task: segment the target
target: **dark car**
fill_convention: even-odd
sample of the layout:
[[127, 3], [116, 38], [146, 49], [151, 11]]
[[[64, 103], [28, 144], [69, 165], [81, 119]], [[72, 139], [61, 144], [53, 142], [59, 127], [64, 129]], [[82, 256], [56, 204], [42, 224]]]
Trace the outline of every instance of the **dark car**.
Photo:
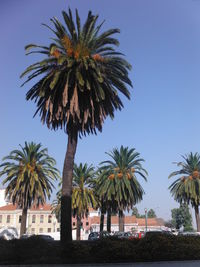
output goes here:
[[54, 240], [54, 238], [49, 235], [41, 234], [37, 235], [25, 235], [21, 237], [22, 239], [37, 240], [43, 240], [47, 242], [53, 242]]
[[162, 231], [156, 230], [158, 231], [149, 231], [145, 233], [145, 236], [149, 236], [147, 237], [151, 236], [164, 235], [166, 236], [167, 234], [169, 237], [169, 235], [173, 236], [174, 234], [172, 232], [168, 231], [164, 231], [160, 230]]
[[178, 236], [199, 236], [200, 238], [200, 234], [197, 232], [180, 232], [179, 231]]
[[132, 239], [135, 237], [130, 233], [132, 232], [115, 232], [113, 236], [118, 238], [121, 239]]
[[49, 235], [44, 235], [40, 234], [39, 236], [38, 234], [38, 238], [42, 238], [40, 239], [44, 240], [48, 242], [50, 242], [54, 241], [54, 238]]
[[95, 240], [99, 239], [99, 233], [97, 232], [91, 232], [88, 237], [88, 240]]
[[99, 233], [99, 237], [100, 239], [105, 238], [107, 238], [111, 236], [109, 232], [105, 231], [103, 231]]
[[19, 238], [22, 239], [27, 239], [33, 236], [34, 235], [28, 234], [24, 234]]

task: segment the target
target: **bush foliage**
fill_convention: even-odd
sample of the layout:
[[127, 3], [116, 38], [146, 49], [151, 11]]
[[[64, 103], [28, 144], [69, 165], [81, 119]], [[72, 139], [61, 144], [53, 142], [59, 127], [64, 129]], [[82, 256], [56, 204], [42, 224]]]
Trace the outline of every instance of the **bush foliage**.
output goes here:
[[74, 241], [63, 247], [61, 245], [59, 241], [56, 241], [48, 243], [45, 241], [38, 238], [27, 240], [14, 240], [10, 241], [0, 240], [0, 264], [18, 264], [53, 263], [51, 264], [60, 263], [88, 263], [133, 262], [146, 261], [193, 260], [200, 259], [200, 237], [190, 236], [175, 236], [157, 235], [155, 236], [151, 235], [139, 240], [118, 240], [110, 238], [94, 241]]

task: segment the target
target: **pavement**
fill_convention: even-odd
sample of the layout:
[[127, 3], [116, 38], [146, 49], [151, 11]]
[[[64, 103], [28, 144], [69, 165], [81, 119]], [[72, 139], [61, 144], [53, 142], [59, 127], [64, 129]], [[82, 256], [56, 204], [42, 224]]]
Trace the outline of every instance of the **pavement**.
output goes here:
[[0, 265], [0, 267], [20, 267], [18, 266], [25, 267], [49, 267], [47, 266], [54, 267], [200, 267], [200, 262], [199, 260], [197, 261], [182, 261], [156, 262], [136, 263], [124, 263], [98, 264], [50, 264], [52, 265], [48, 264], [28, 265]]

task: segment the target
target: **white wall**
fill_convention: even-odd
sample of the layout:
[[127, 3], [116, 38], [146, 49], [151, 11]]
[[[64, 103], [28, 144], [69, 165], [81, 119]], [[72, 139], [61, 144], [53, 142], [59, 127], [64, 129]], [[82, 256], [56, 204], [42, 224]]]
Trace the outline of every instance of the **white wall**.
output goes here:
[[8, 203], [5, 199], [5, 189], [0, 189], [0, 207], [7, 205]]

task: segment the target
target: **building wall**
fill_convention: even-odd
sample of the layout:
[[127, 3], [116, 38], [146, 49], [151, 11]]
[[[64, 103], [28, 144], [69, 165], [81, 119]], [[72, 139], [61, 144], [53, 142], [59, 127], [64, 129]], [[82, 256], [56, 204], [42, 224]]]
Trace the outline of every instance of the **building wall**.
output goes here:
[[34, 234], [50, 233], [60, 231], [60, 224], [58, 223], [56, 218], [55, 215], [51, 214], [51, 211], [39, 212], [35, 211], [31, 211], [28, 215], [27, 228], [27, 233]]
[[[29, 234], [33, 234], [50, 233], [60, 231], [60, 224], [58, 223], [56, 218], [54, 214], [51, 214], [51, 211], [28, 211], [27, 220], [27, 233]], [[0, 211], [0, 228], [2, 228], [13, 227], [17, 229], [18, 234], [20, 234], [20, 228], [21, 224], [20, 221], [22, 213], [22, 211], [20, 210], [16, 210], [12, 211]], [[35, 217], [35, 223], [34, 220], [34, 215]]]
[[[52, 234], [60, 231], [60, 224], [57, 220], [54, 214], [51, 213], [50, 205], [47, 205], [44, 209], [41, 207], [37, 209], [28, 210], [27, 221], [27, 226], [26, 224], [28, 234], [40, 234], [45, 233]], [[19, 236], [20, 232], [21, 220], [22, 210], [18, 209], [11, 205], [7, 205], [0, 209], [0, 232], [2, 228], [14, 227], [17, 231]], [[100, 228], [99, 221], [100, 223], [100, 217], [98, 216], [98, 212], [93, 212], [86, 217], [82, 218], [81, 239], [87, 239], [90, 232], [95, 231], [99, 232]], [[132, 231], [138, 232], [147, 230], [145, 228], [144, 221], [140, 220], [137, 222], [136, 218], [127, 216], [126, 221], [124, 227], [125, 231]], [[157, 222], [155, 226], [152, 220], [148, 219], [148, 230], [162, 229], [165, 225], [161, 225]], [[119, 231], [118, 219], [113, 217], [112, 216], [112, 220], [111, 231], [114, 232]], [[76, 232], [77, 222], [76, 218], [72, 218], [73, 238], [74, 240], [76, 236]], [[104, 230], [106, 230], [106, 217], [104, 223]]]

